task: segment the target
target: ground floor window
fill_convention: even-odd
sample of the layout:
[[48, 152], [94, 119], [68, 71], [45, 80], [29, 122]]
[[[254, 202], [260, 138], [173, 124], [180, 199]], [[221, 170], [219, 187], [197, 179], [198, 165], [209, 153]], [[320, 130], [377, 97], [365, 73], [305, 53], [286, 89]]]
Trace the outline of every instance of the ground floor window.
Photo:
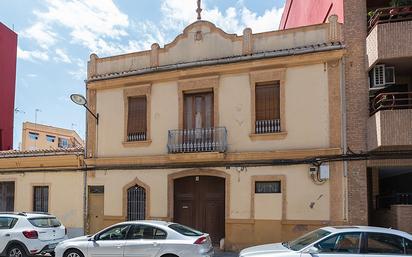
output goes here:
[[134, 185], [136, 186], [130, 187], [127, 191], [127, 220], [144, 220], [146, 215], [146, 190], [142, 187], [138, 185]]
[[49, 187], [47, 186], [34, 186], [33, 189], [33, 211], [38, 212], [48, 212], [48, 205], [49, 191]]
[[13, 182], [0, 182], [0, 212], [5, 212], [14, 211], [14, 199], [15, 183]]

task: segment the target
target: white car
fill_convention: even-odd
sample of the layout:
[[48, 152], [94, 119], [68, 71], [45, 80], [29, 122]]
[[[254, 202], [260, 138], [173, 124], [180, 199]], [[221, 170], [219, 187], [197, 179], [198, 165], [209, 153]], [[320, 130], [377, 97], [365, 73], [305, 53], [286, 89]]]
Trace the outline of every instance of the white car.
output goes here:
[[358, 257], [399, 256], [412, 255], [412, 236], [408, 233], [392, 229], [362, 226], [338, 226], [336, 227], [325, 227], [311, 232], [293, 241], [280, 243], [263, 245], [247, 248], [241, 251], [239, 257], [317, 257]]
[[56, 257], [138, 257], [212, 257], [214, 252], [209, 235], [179, 224], [161, 221], [131, 221], [117, 224], [103, 230], [92, 236], [85, 236], [67, 240], [59, 244], [55, 249]]
[[55, 246], [60, 242], [67, 239], [67, 232], [65, 227], [52, 215], [41, 213], [0, 213], [0, 256], [15, 257], [21, 257], [49, 253], [53, 255]]

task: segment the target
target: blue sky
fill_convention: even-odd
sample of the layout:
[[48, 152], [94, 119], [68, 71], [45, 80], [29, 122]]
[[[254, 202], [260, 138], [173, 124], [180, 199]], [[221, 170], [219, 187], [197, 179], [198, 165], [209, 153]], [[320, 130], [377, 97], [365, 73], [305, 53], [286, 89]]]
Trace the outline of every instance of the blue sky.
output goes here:
[[[0, 0], [0, 21], [18, 33], [18, 51], [15, 106], [19, 111], [15, 112], [14, 133], [14, 147], [17, 148], [21, 138], [22, 121], [34, 122], [36, 114], [38, 123], [67, 128], [76, 130], [84, 139], [85, 129], [85, 109], [70, 102], [69, 96], [73, 93], [85, 93], [86, 64], [90, 54], [95, 53], [100, 57], [150, 49], [151, 44], [157, 42], [162, 46], [171, 41], [188, 25], [196, 20], [196, 0], [29, 0]], [[251, 27], [254, 32], [277, 30], [285, 0], [202, 0], [202, 18], [211, 21], [227, 32], [240, 34], [245, 27]]]

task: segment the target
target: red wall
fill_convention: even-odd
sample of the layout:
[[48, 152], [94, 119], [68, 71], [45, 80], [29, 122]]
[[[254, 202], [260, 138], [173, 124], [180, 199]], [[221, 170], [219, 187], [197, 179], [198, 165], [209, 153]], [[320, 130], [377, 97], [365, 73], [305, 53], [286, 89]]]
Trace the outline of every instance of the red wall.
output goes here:
[[13, 128], [14, 110], [15, 88], [16, 68], [17, 46], [17, 34], [1, 23], [0, 24], [0, 127], [1, 139], [0, 150], [7, 150], [13, 148]]
[[329, 16], [335, 14], [339, 17], [339, 22], [343, 23], [343, 0], [287, 0], [286, 2], [279, 29], [285, 29], [316, 24], [320, 24], [326, 22]]

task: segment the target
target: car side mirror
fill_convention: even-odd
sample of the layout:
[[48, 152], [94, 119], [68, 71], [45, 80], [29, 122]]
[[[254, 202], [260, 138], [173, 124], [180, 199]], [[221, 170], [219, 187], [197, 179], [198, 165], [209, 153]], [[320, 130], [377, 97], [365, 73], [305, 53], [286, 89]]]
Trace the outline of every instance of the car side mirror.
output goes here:
[[314, 254], [318, 254], [319, 253], [319, 249], [317, 247], [313, 246], [309, 248], [307, 252], [308, 253], [312, 255]]
[[97, 241], [98, 237], [98, 235], [94, 235], [92, 236], [91, 236], [89, 240], [94, 242]]

